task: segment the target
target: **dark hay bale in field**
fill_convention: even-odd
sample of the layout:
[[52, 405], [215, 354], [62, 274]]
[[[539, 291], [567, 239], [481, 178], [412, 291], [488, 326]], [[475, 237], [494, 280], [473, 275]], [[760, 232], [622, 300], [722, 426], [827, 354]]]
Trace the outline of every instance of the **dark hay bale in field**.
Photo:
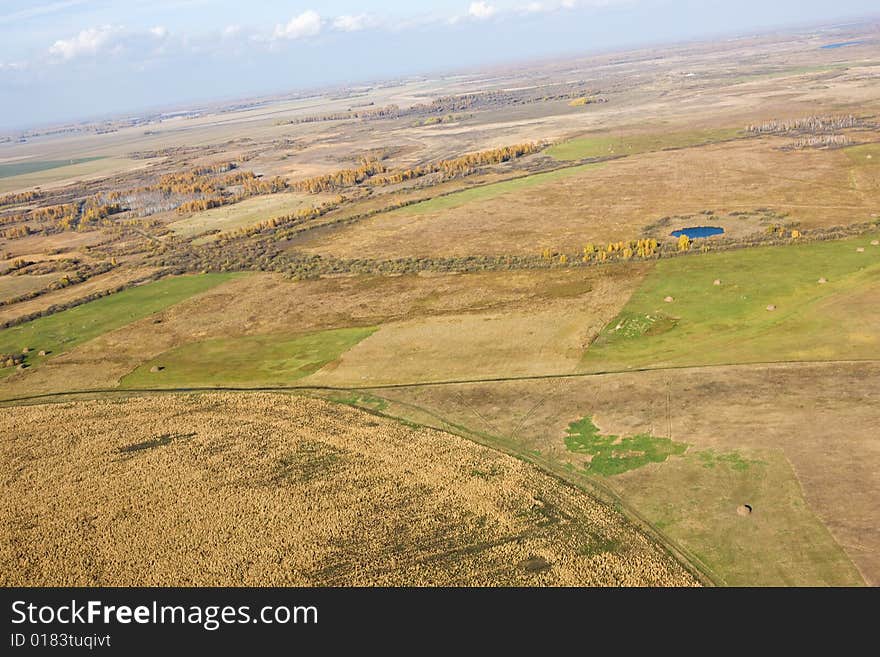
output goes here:
[[736, 511], [738, 515], [743, 516], [749, 516], [752, 512], [752, 506], [748, 504], [744, 504], [737, 507]]
[[527, 572], [538, 572], [550, 569], [551, 565], [545, 558], [538, 556], [533, 556], [521, 561], [517, 566]]

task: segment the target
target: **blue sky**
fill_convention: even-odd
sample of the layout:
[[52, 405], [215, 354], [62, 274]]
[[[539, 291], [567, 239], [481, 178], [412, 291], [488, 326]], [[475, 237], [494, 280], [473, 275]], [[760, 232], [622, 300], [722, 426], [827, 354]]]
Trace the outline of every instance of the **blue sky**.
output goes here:
[[533, 58], [763, 30], [787, 24], [837, 21], [880, 14], [876, 0], [489, 0], [325, 0], [321, 1], [187, 0], [0, 0], [0, 129], [167, 106], [331, 84], [474, 67]]

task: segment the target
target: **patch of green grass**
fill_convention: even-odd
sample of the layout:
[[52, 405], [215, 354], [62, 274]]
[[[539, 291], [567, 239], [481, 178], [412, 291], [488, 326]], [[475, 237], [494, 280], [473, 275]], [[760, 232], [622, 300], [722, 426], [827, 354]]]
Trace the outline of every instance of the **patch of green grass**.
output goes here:
[[421, 214], [440, 211], [458, 207], [471, 202], [492, 199], [505, 194], [575, 176], [588, 170], [601, 165], [597, 163], [566, 168], [548, 172], [534, 174], [514, 179], [480, 186], [440, 196], [392, 211], [392, 213], [413, 214]]
[[[196, 294], [203, 292], [240, 274], [224, 273], [170, 277], [151, 283], [130, 288], [88, 303], [0, 331], [0, 353], [19, 353], [26, 347], [32, 350], [26, 355], [25, 363], [30, 367], [35, 367], [47, 359], [103, 334], [153, 314]], [[0, 378], [12, 373], [13, 368], [1, 368]], [[36, 354], [41, 350], [48, 351], [47, 356], [41, 357]]]
[[869, 166], [880, 167], [880, 143], [870, 143], [843, 148], [843, 151], [855, 166]]
[[[216, 339], [181, 345], [138, 367], [121, 381], [121, 386], [129, 388], [221, 387], [227, 385], [268, 386], [282, 386], [312, 374], [376, 331], [376, 327], [325, 330], [305, 335], [255, 335]], [[149, 371], [154, 367], [163, 368], [157, 372]]]
[[568, 450], [575, 453], [590, 455], [591, 459], [584, 467], [589, 473], [607, 476], [615, 475], [644, 466], [649, 463], [659, 463], [664, 461], [671, 455], [682, 455], [689, 445], [683, 443], [679, 443], [663, 437], [656, 437], [646, 434], [624, 437], [600, 434], [590, 417], [586, 417], [569, 425], [565, 439], [565, 443]]
[[741, 134], [737, 129], [715, 129], [711, 130], [626, 135], [622, 136], [595, 136], [579, 138], [557, 144], [547, 149], [546, 153], [559, 160], [568, 161], [587, 158], [632, 155], [649, 152], [698, 146], [732, 139]]
[[693, 454], [702, 464], [705, 468], [713, 468], [717, 466], [726, 466], [735, 471], [743, 471], [747, 470], [753, 465], [762, 465], [763, 461], [747, 459], [737, 452], [718, 453], [711, 449], [697, 451]]
[[366, 408], [378, 412], [384, 411], [388, 406], [387, 400], [375, 396], [368, 393], [361, 393], [352, 391], [351, 393], [340, 395], [331, 395], [326, 398], [331, 401], [358, 408]]
[[98, 157], [76, 158], [78, 159], [44, 161], [24, 160], [4, 164], [0, 164], [0, 178], [4, 178], [33, 173], [103, 159], [103, 155]]
[[[880, 310], [875, 292], [880, 284], [880, 247], [869, 245], [877, 234], [843, 240], [739, 250], [660, 260], [624, 308], [586, 351], [582, 364], [588, 372], [644, 367], [684, 366], [758, 362], [876, 358], [880, 350]], [[674, 297], [672, 303], [663, 302], [666, 296]], [[712, 285], [715, 279], [721, 279], [721, 286]], [[820, 278], [828, 279], [826, 284], [818, 284]]]

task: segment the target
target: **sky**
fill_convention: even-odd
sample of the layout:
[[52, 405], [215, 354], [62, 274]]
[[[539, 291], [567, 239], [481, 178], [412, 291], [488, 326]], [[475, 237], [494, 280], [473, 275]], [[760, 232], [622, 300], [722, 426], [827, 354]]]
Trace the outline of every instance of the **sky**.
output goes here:
[[633, 47], [643, 44], [696, 40], [720, 34], [747, 34], [790, 24], [829, 23], [880, 15], [877, 0], [535, 0], [124, 0], [0, 0], [0, 129], [11, 129], [223, 99], [230, 99], [321, 86], [475, 68], [531, 59]]

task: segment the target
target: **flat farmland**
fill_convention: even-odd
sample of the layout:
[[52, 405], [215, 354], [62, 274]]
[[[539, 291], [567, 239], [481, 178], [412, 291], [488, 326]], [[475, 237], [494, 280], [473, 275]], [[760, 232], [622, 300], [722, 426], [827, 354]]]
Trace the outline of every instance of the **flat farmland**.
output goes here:
[[351, 408], [294, 396], [209, 394], [76, 403], [0, 410], [0, 432], [13, 438], [2, 442], [3, 492], [0, 517], [5, 528], [0, 544], [1, 585], [208, 586], [496, 585], [689, 586], [698, 582], [656, 542], [641, 532], [614, 508], [518, 460], [440, 431], [413, 428]]
[[255, 197], [233, 204], [211, 209], [170, 223], [168, 227], [181, 237], [191, 237], [207, 231], [217, 230], [222, 233], [233, 231], [239, 228], [245, 228], [265, 220], [292, 213], [303, 206], [317, 205], [326, 200], [327, 196], [290, 193], [281, 193]]
[[[188, 363], [180, 374], [201, 376], [210, 370], [210, 383], [221, 385], [241, 382], [243, 373], [261, 369], [265, 353], [272, 353], [258, 382], [277, 384], [288, 354], [297, 352], [297, 340], [305, 334], [328, 330], [378, 327], [377, 331], [345, 353], [341, 352], [303, 383], [344, 384], [438, 380], [458, 376], [483, 377], [493, 375], [496, 368], [509, 373], [540, 373], [578, 368], [584, 347], [622, 308], [650, 265], [629, 267], [613, 266], [583, 270], [546, 270], [427, 276], [366, 276], [294, 281], [270, 273], [227, 277], [223, 283], [144, 318], [99, 335], [29, 371], [19, 372], [6, 380], [4, 397], [77, 389], [113, 388], [138, 368], [137, 386], [167, 387], [162, 379], [175, 380], [175, 363]], [[168, 370], [150, 373], [153, 366], [166, 366]], [[303, 371], [286, 379], [296, 383]]]
[[[721, 367], [603, 375], [571, 379], [494, 382], [377, 390], [373, 393], [386, 401], [385, 413], [459, 433], [533, 460], [546, 468], [579, 475], [613, 490], [723, 583], [731, 585], [849, 585], [880, 582], [880, 535], [876, 501], [880, 496], [880, 444], [877, 439], [880, 368], [876, 363], [819, 364]], [[646, 435], [657, 441], [668, 439], [687, 448], [684, 452], [610, 476], [598, 475], [588, 467], [591, 461], [565, 444], [570, 424], [590, 416], [603, 434], [627, 437]], [[736, 508], [748, 504], [752, 513], [740, 516]], [[619, 459], [636, 453], [620, 447]]]
[[620, 314], [605, 329], [584, 356], [584, 368], [590, 371], [622, 370], [630, 368], [779, 361], [874, 359], [880, 352], [880, 246], [872, 244], [880, 239], [879, 233], [843, 240], [769, 247], [660, 260]]
[[[880, 172], [867, 151], [829, 150], [779, 151], [791, 139], [772, 137], [635, 155], [593, 166], [564, 170], [462, 192], [367, 219], [322, 237], [321, 242], [301, 247], [303, 251], [345, 257], [463, 256], [473, 254], [539, 254], [544, 249], [578, 252], [587, 242], [600, 243], [638, 238], [662, 217], [711, 212], [721, 216], [736, 212], [748, 214], [766, 208], [803, 228], [819, 228], [865, 221], [880, 212]], [[730, 233], [741, 233], [742, 218], [726, 216], [719, 223]], [[767, 227], [748, 225], [745, 232], [758, 232]]]

